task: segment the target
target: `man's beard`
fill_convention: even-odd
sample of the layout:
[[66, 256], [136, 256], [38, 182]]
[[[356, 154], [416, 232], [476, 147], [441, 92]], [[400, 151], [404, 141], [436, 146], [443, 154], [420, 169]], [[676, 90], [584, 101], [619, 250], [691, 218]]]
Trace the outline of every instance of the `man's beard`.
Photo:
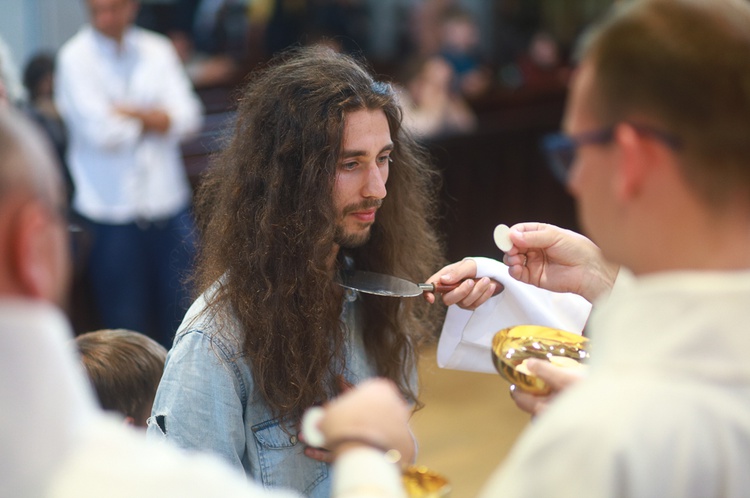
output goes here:
[[346, 233], [342, 225], [337, 225], [334, 237], [335, 242], [340, 248], [352, 249], [363, 246], [369, 241], [371, 234], [371, 230], [370, 226], [366, 231], [355, 233]]
[[[353, 249], [365, 245], [369, 240], [371, 236], [371, 229], [372, 225], [363, 230], [358, 231], [355, 233], [347, 233], [343, 223], [339, 223], [336, 227], [334, 235], [334, 241], [340, 248]], [[382, 200], [372, 200], [348, 206], [343, 209], [342, 219], [346, 217], [349, 213], [356, 212], [373, 208], [379, 208], [382, 204]]]

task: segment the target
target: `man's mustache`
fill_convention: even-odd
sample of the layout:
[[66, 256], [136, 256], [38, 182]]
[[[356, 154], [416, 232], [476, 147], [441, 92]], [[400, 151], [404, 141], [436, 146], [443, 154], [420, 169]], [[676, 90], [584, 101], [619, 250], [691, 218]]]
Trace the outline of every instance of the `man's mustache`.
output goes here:
[[378, 209], [382, 206], [383, 200], [381, 199], [370, 199], [351, 205], [345, 207], [343, 211], [345, 215], [356, 212], [368, 210], [374, 208]]

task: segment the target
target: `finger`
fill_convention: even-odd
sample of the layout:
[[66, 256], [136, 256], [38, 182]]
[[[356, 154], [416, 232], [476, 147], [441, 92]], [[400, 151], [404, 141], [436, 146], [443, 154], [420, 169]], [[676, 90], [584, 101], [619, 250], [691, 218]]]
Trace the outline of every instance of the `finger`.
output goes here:
[[521, 222], [523, 223], [518, 223], [511, 226], [511, 232], [515, 231], [524, 233], [527, 232], [531, 232], [545, 230], [549, 225], [544, 223], [534, 222]]
[[512, 255], [508, 254], [504, 255], [503, 262], [508, 266], [524, 266], [527, 261], [528, 257], [526, 251]]
[[492, 280], [487, 277], [483, 277], [476, 281], [471, 291], [464, 301], [466, 305], [472, 305], [476, 303], [486, 292], [492, 285]]
[[519, 389], [515, 389], [514, 391], [511, 391], [511, 396], [519, 409], [525, 412], [535, 416], [539, 414], [546, 409], [550, 396], [539, 396], [524, 392]]
[[454, 278], [451, 274], [456, 270], [463, 261], [450, 264], [442, 268], [431, 276], [424, 282], [430, 283], [445, 282], [447, 278], [447, 280], [452, 282]]
[[481, 298], [487, 290], [489, 283], [482, 281], [485, 279], [479, 279], [474, 285], [474, 287], [469, 294], [458, 303], [459, 307], [469, 310], [477, 309], [482, 303]]
[[430, 292], [424, 292], [423, 294], [423, 298], [430, 304], [434, 304], [436, 300], [434, 293]]
[[444, 276], [450, 274], [452, 265], [450, 265], [443, 268], [425, 280], [426, 283], [436, 283], [442, 281]]
[[[495, 295], [502, 291], [502, 285], [492, 282], [490, 284], [484, 292], [474, 304], [474, 309], [482, 305]], [[500, 287], [500, 290], [497, 288]]]
[[466, 279], [473, 279], [476, 275], [476, 262], [470, 259], [466, 259], [445, 268], [446, 271], [442, 273], [438, 271], [440, 283], [447, 284], [451, 284], [459, 282]]
[[522, 249], [536, 248], [539, 249], [545, 249], [551, 246], [559, 240], [560, 235], [557, 230], [553, 229], [550, 225], [536, 224], [535, 229], [517, 230], [512, 229], [509, 235], [514, 245]]
[[304, 449], [305, 456], [314, 460], [326, 463], [332, 463], [334, 459], [333, 454], [329, 451], [324, 449], [314, 448], [309, 446]]
[[513, 278], [520, 281], [528, 283], [528, 279], [524, 278], [524, 267], [517, 265], [513, 266], [509, 266], [509, 275]]
[[442, 295], [442, 299], [444, 304], [448, 306], [458, 303], [464, 300], [469, 295], [476, 284], [473, 279], [468, 279], [462, 283], [455, 289], [449, 292]]
[[474, 310], [486, 302], [490, 298], [492, 297], [497, 289], [497, 284], [487, 277], [484, 277], [477, 282], [469, 295], [459, 304], [462, 308]]
[[541, 379], [551, 387], [553, 391], [558, 392], [581, 380], [584, 376], [584, 370], [556, 366], [547, 361], [535, 359], [531, 359], [527, 362], [527, 366], [530, 372]]
[[520, 255], [518, 258], [508, 262], [508, 272], [510, 276], [516, 280], [526, 283], [531, 283], [531, 272], [525, 255]]

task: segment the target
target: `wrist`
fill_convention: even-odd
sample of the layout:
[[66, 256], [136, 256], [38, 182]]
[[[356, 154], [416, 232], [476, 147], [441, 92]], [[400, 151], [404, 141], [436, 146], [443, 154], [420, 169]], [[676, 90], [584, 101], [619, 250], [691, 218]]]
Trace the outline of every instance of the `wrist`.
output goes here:
[[619, 270], [619, 265], [611, 264], [605, 262], [602, 265], [599, 272], [599, 277], [597, 280], [597, 284], [591, 293], [592, 294], [586, 298], [592, 303], [596, 300], [608, 296], [614, 286]]
[[334, 456], [337, 458], [341, 455], [351, 450], [363, 448], [369, 448], [378, 451], [384, 455], [385, 459], [391, 463], [399, 463], [402, 458], [401, 452], [395, 449], [389, 448], [365, 438], [357, 437], [342, 437], [334, 440], [327, 444], [329, 450], [333, 452]]

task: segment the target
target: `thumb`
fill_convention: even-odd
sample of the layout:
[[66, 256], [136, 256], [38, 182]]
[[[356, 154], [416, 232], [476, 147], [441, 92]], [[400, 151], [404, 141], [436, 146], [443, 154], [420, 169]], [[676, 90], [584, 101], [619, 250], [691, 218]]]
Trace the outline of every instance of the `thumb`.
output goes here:
[[541, 379], [551, 387], [553, 391], [560, 391], [581, 380], [584, 376], [585, 369], [581, 368], [569, 368], [556, 366], [547, 361], [536, 359], [529, 359], [527, 366], [530, 372]]
[[516, 247], [527, 249], [545, 249], [553, 245], [556, 241], [557, 237], [553, 231], [544, 229], [531, 231], [521, 231], [512, 229], [510, 233], [511, 240]]

